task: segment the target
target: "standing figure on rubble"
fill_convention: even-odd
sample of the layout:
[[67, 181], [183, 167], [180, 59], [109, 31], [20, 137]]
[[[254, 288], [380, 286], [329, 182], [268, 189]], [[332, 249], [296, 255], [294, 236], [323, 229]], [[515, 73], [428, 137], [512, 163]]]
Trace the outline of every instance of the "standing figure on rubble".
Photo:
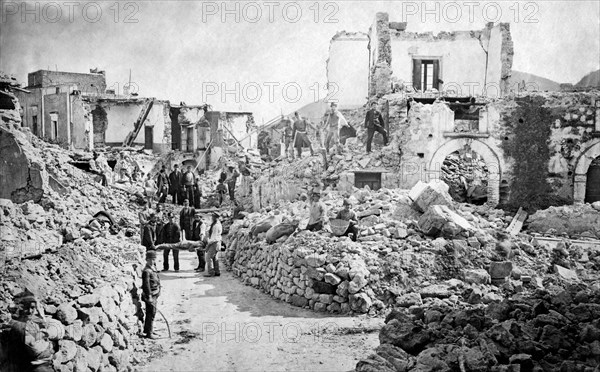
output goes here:
[[142, 272], [142, 299], [145, 303], [146, 306], [144, 324], [144, 337], [151, 339], [154, 339], [153, 330], [153, 322], [155, 317], [157, 306], [157, 300], [161, 292], [161, 288], [159, 276], [155, 264], [157, 255], [155, 250], [146, 251], [146, 264]]
[[283, 132], [283, 139], [285, 150], [285, 157], [288, 158], [292, 158], [292, 160], [294, 156], [293, 151], [293, 131], [292, 122], [289, 118], [285, 117], [286, 118], [282, 119], [284, 121], [285, 125]]
[[188, 199], [192, 204], [194, 200], [194, 192], [195, 178], [196, 178], [192, 170], [192, 166], [188, 166], [186, 171], [183, 175], [184, 194], [184, 198]]
[[162, 240], [162, 229], [165, 225], [165, 215], [162, 208], [161, 204], [157, 204], [155, 212], [156, 216], [156, 224], [155, 228], [156, 238], [155, 244], [157, 244], [157, 245], [162, 243], [161, 238]]
[[155, 212], [150, 212], [149, 216], [148, 221], [143, 227], [142, 240], [141, 244], [145, 247], [147, 251], [156, 249], [155, 246], [157, 240], [156, 229], [156, 222], [157, 220]]
[[[162, 229], [160, 242], [172, 244], [173, 243], [179, 243], [181, 240], [181, 231], [179, 226], [174, 220], [174, 216], [172, 212], [168, 212], [168, 222]], [[169, 271], [169, 254], [172, 249], [164, 249], [163, 254], [163, 271]], [[179, 249], [173, 249], [174, 270], [179, 272]]]
[[[309, 126], [315, 130], [317, 129], [305, 119], [301, 118], [297, 111], [294, 115], [293, 134], [293, 138], [294, 148], [296, 148], [298, 158], [302, 158], [302, 147], [309, 147], [311, 154], [311, 156], [315, 154], [311, 143], [308, 137], [307, 132], [307, 127]], [[292, 152], [292, 160], [294, 157], [293, 150]]]
[[179, 222], [181, 230], [185, 232], [185, 239], [188, 240], [192, 237], [192, 222], [194, 218], [195, 213], [195, 209], [189, 206], [189, 200], [185, 199], [183, 202], [183, 207], [180, 212], [180, 220]]
[[206, 260], [208, 268], [208, 272], [204, 275], [205, 277], [220, 276], [219, 263], [217, 253], [221, 250], [222, 234], [222, 226], [219, 219], [220, 215], [215, 212], [212, 215], [212, 222], [210, 227], [209, 227], [207, 244], [205, 260]]
[[143, 210], [138, 213], [139, 222], [140, 224], [140, 237], [142, 241], [143, 239], [145, 225], [149, 222], [150, 216], [152, 212], [150, 209], [150, 205], [145, 201], [144, 200]]
[[317, 231], [322, 230], [325, 222], [326, 216], [326, 209], [324, 205], [320, 200], [320, 192], [314, 192], [311, 198], [311, 202], [309, 208], [309, 220], [306, 229], [310, 231]]
[[230, 164], [227, 168], [226, 175], [227, 175], [226, 182], [228, 188], [229, 196], [231, 201], [235, 200], [235, 189], [237, 181], [237, 179], [240, 175], [240, 173], [231, 165]]
[[[196, 212], [192, 228], [192, 235], [190, 240], [203, 242], [205, 239], [205, 225], [200, 214]], [[206, 263], [204, 247], [196, 247], [196, 252], [198, 259], [198, 265], [195, 269], [195, 271], [200, 272], [204, 272]]]
[[167, 196], [169, 192], [170, 183], [169, 182], [169, 178], [166, 173], [166, 167], [163, 165], [157, 177], [158, 199], [158, 203], [165, 203]]
[[10, 364], [4, 366], [7, 372], [13, 371], [18, 372], [50, 372], [54, 371], [52, 364], [52, 358], [54, 354], [53, 343], [47, 339], [46, 322], [43, 310], [40, 304], [31, 292], [25, 291], [16, 296], [15, 301], [19, 306], [17, 319], [10, 321], [10, 328], [8, 335], [6, 355]]
[[349, 126], [348, 122], [344, 117], [341, 112], [338, 111], [338, 107], [337, 103], [333, 102], [330, 104], [331, 108], [327, 115], [325, 122], [326, 137], [325, 142], [325, 147], [328, 154], [331, 146], [335, 146], [337, 153], [341, 152], [340, 145], [340, 138], [339, 134], [340, 126], [344, 127]]
[[376, 109], [377, 101], [371, 101], [370, 108], [367, 112], [365, 118], [365, 126], [367, 129], [367, 140], [366, 149], [367, 153], [371, 153], [371, 148], [372, 142], [375, 132], [378, 132], [382, 134], [384, 141], [384, 146], [387, 146], [388, 142], [388, 136], [387, 132], [384, 128], [385, 123], [382, 114]]
[[199, 176], [196, 176], [196, 181], [194, 185], [194, 202], [193, 204], [195, 209], [200, 209], [201, 205], [202, 192], [202, 188], [201, 181]]
[[181, 197], [181, 191], [180, 189], [182, 185], [182, 175], [179, 169], [177, 164], [175, 164], [174, 169], [169, 175], [170, 194], [172, 195], [173, 204], [182, 204], [183, 200]]
[[153, 178], [152, 178], [149, 173], [148, 176], [144, 182], [144, 191], [147, 198], [147, 201], [150, 208], [152, 207], [152, 202], [157, 192], [158, 188]]
[[356, 226], [358, 220], [355, 212], [350, 209], [351, 205], [350, 201], [347, 199], [343, 199], [343, 209], [338, 212], [335, 219], [345, 220], [350, 222], [348, 227], [346, 231], [344, 232], [343, 236], [349, 236], [349, 234], [353, 234], [352, 235], [351, 239], [356, 242], [358, 235], [358, 229]]

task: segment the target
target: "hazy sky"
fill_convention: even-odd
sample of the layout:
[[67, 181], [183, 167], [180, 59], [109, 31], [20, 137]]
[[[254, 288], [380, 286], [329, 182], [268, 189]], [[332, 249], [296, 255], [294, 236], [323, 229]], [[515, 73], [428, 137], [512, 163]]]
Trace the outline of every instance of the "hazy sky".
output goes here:
[[[80, 1], [28, 2], [0, 0], [2, 13], [0, 21], [0, 69], [13, 74], [26, 85], [27, 73], [41, 69], [78, 72], [86, 72], [95, 67], [106, 70], [108, 85], [121, 91], [129, 76], [129, 68], [140, 95], [190, 104], [203, 104], [203, 95], [213, 90], [216, 94], [204, 97], [217, 110], [254, 111], [258, 124], [282, 112], [286, 113], [325, 95], [326, 69], [330, 39], [338, 31], [368, 31], [377, 11], [388, 11], [391, 21], [408, 21], [408, 31], [429, 31], [480, 30], [488, 22], [510, 22], [515, 53], [513, 69], [536, 74], [560, 82], [575, 83], [587, 73], [600, 68], [600, 1], [507, 1], [487, 2], [459, 1], [454, 2], [420, 1], [267, 1], [248, 2], [226, 1]], [[222, 98], [223, 87], [231, 92]]]

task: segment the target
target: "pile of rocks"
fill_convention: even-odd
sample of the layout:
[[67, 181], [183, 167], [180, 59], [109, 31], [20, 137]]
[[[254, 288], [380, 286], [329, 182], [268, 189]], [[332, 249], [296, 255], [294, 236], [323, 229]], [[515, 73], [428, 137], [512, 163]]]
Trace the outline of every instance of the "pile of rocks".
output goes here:
[[305, 307], [320, 311], [325, 311], [347, 313], [351, 311], [366, 313], [372, 306], [383, 309], [383, 303], [375, 298], [375, 294], [369, 284], [378, 281], [377, 267], [368, 265], [360, 254], [362, 250], [360, 245], [344, 239], [323, 239], [317, 234], [304, 231], [289, 239], [270, 245], [261, 242], [253, 243], [250, 228], [238, 228], [229, 247], [231, 269], [246, 283], [260, 288], [274, 297], [300, 307]]
[[424, 305], [414, 305], [407, 309], [391, 311], [379, 336], [381, 344], [372, 355], [357, 364], [356, 371], [397, 371], [537, 371], [593, 371], [600, 364], [600, 288], [582, 289], [578, 286], [571, 286], [566, 290], [558, 289], [550, 291], [539, 290], [528, 296], [518, 294], [499, 302], [492, 303], [486, 306], [457, 307], [440, 300]]
[[[135, 214], [135, 196], [111, 188], [107, 188], [96, 182], [93, 175], [68, 164], [76, 156], [71, 152], [46, 143], [33, 136], [30, 143], [23, 141], [23, 133], [11, 128], [2, 128], [3, 133], [19, 138], [19, 146], [28, 146], [25, 155], [33, 155], [43, 181], [38, 184], [41, 193], [36, 193], [34, 199], [14, 201], [0, 198], [0, 230], [3, 242], [0, 252], [0, 328], [6, 329], [17, 308], [13, 301], [14, 296], [27, 289], [40, 299], [48, 321], [49, 340], [53, 343], [55, 353], [53, 359], [54, 368], [59, 371], [99, 370], [106, 371], [123, 371], [131, 369], [132, 353], [135, 348], [141, 324], [139, 303], [143, 247], [139, 245], [138, 220]], [[90, 228], [88, 224], [96, 212], [109, 212], [119, 227], [114, 230]], [[0, 343], [0, 370], [6, 364], [5, 344]]]
[[[485, 162], [478, 158], [478, 154], [473, 152], [468, 152], [462, 155], [456, 152], [447, 156], [442, 165], [441, 170], [442, 172], [441, 179], [449, 185], [449, 193], [455, 201], [464, 202], [471, 201], [473, 195], [468, 193], [468, 189], [474, 184], [474, 188], [478, 187], [478, 191], [484, 191], [483, 195], [474, 195], [478, 198], [485, 197], [485, 193], [487, 184], [488, 172]], [[472, 181], [476, 181], [475, 185]]]
[[[419, 304], [429, 298], [443, 298], [453, 302], [472, 305], [500, 301], [509, 294], [538, 289], [563, 280], [597, 280], [594, 270], [600, 262], [600, 254], [593, 249], [564, 242], [558, 250], [547, 247], [534, 236], [523, 233], [513, 236], [505, 230], [513, 218], [498, 210], [453, 202], [448, 193], [448, 186], [442, 182], [418, 183], [411, 191], [381, 189], [376, 191], [357, 190], [348, 198], [360, 218], [358, 243], [354, 243], [345, 237], [339, 238], [326, 231], [316, 233], [304, 231], [271, 236], [278, 228], [299, 219], [301, 228], [307, 223], [308, 204], [302, 201], [288, 202], [281, 199], [270, 213], [268, 208], [259, 213], [253, 213], [243, 222], [238, 222], [231, 226], [227, 256], [233, 271], [247, 283], [258, 287], [277, 298], [302, 307], [331, 312], [374, 312], [393, 306]], [[343, 195], [328, 191], [322, 198], [331, 219], [342, 206]], [[349, 273], [363, 273], [357, 277]]]

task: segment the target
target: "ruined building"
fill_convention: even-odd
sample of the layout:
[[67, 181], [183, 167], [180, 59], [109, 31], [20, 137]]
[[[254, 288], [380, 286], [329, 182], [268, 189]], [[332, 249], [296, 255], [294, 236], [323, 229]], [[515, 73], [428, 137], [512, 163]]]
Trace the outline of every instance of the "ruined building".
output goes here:
[[31, 132], [41, 138], [64, 147], [88, 151], [105, 147], [138, 146], [157, 154], [176, 153], [172, 161], [182, 161], [203, 168], [216, 163], [227, 146], [232, 145], [250, 148], [256, 145], [253, 114], [248, 112], [221, 112], [208, 110], [206, 106], [171, 105], [169, 101], [137, 96], [136, 94], [121, 95], [107, 87], [105, 73], [93, 70], [89, 73], [77, 73], [42, 70], [28, 74], [28, 87], [15, 93], [22, 105], [21, 116], [22, 126], [29, 128]]
[[[490, 97], [497, 97], [509, 91], [508, 80], [512, 66], [513, 46], [508, 23], [501, 23], [497, 25], [489, 24], [481, 30], [467, 31], [443, 32], [439, 34], [408, 32], [406, 23], [390, 22], [388, 13], [377, 13], [373, 24], [367, 32], [341, 32], [332, 37], [327, 68], [327, 77], [330, 84], [330, 98], [339, 100], [341, 107], [354, 107], [364, 104], [366, 97], [380, 97], [393, 91], [422, 92], [434, 91], [453, 96], [467, 96], [484, 95]], [[356, 62], [347, 64], [348, 59]]]
[[[328, 164], [314, 169], [327, 184], [349, 193], [355, 187], [411, 189], [418, 182], [440, 179], [467, 190], [476, 184], [484, 189], [485, 197], [489, 205], [546, 207], [550, 205], [600, 201], [600, 159], [600, 93], [594, 89], [578, 92], [520, 92], [509, 84], [513, 54], [509, 24], [486, 25], [483, 30], [433, 34], [408, 32], [406, 23], [390, 22], [388, 13], [378, 13], [369, 32], [337, 33], [331, 41], [327, 70], [331, 100], [337, 100], [350, 124], [358, 130], [357, 138], [347, 141], [345, 156], [333, 156]], [[380, 150], [369, 156], [363, 153], [367, 133], [363, 127], [367, 99], [377, 101], [392, 139], [390, 146], [382, 147], [382, 139], [376, 135], [375, 142]], [[255, 205], [264, 205], [264, 201], [288, 196], [293, 199], [307, 185], [282, 182], [280, 186], [265, 176], [254, 189]], [[456, 173], [457, 168], [476, 168], [481, 174], [472, 178]], [[468, 166], [457, 166], [456, 159], [468, 159]], [[348, 65], [347, 60], [357, 61]], [[300, 176], [307, 172], [302, 168]]]

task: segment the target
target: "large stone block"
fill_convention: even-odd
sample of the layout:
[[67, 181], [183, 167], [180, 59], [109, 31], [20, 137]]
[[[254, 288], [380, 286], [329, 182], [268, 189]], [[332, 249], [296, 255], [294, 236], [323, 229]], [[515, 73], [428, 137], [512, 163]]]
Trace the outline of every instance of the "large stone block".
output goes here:
[[460, 216], [445, 205], [433, 205], [422, 215], [418, 222], [418, 225], [422, 232], [431, 236], [438, 236], [442, 235], [448, 237], [454, 237], [474, 230], [473, 226], [464, 218]]
[[426, 184], [420, 181], [413, 187], [409, 193], [409, 197], [413, 200], [413, 207], [420, 212], [426, 212], [430, 206], [437, 205], [452, 205], [453, 202], [451, 197], [448, 192], [449, 187], [445, 182], [438, 180], [434, 180]]
[[501, 262], [491, 262], [489, 272], [492, 279], [502, 279], [507, 277], [511, 275], [513, 267], [512, 262], [508, 261]]
[[38, 149], [34, 148], [28, 140], [24, 133], [16, 130], [10, 130], [0, 127], [0, 152], [2, 155], [2, 160], [0, 163], [0, 198], [10, 199], [16, 203], [22, 203], [31, 200], [37, 202], [42, 198], [44, 191], [48, 186], [48, 174]]

